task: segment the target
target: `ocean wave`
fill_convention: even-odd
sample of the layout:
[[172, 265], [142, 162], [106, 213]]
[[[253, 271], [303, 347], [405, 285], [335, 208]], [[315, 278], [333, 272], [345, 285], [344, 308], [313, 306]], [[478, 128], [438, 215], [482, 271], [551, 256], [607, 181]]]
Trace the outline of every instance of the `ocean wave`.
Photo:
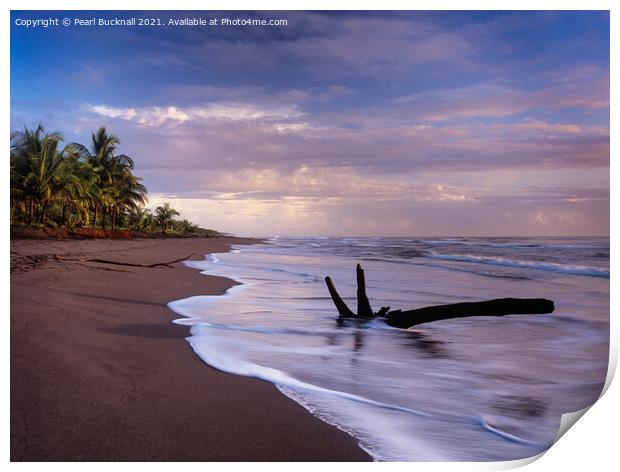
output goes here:
[[[275, 272], [288, 274], [305, 279], [306, 281], [313, 282], [321, 280], [322, 278], [310, 273], [291, 270], [280, 267], [275, 267], [255, 266], [248, 264], [243, 266], [244, 270], [250, 269], [251, 270], [256, 270], [262, 272]], [[216, 264], [222, 266], [235, 267], [235, 264], [229, 264], [224, 262], [214, 254], [210, 254], [204, 261], [186, 261], [185, 264], [189, 267], [195, 268], [204, 271], [208, 270], [210, 264]], [[241, 282], [241, 280], [233, 277], [236, 281]]]
[[449, 270], [457, 272], [469, 273], [484, 277], [501, 278], [516, 280], [531, 280], [532, 278], [527, 276], [521, 275], [508, 274], [506, 273], [490, 272], [487, 270], [482, 270], [473, 268], [469, 268], [458, 266], [448, 266], [439, 264], [425, 263], [420, 263], [418, 264], [429, 267], [438, 268]]
[[482, 270], [478, 268], [468, 267], [443, 265], [440, 263], [435, 263], [421, 262], [418, 260], [414, 262], [407, 260], [401, 260], [389, 258], [376, 258], [362, 258], [361, 261], [371, 261], [395, 264], [412, 265], [438, 268], [451, 271], [469, 273], [476, 275], [485, 277], [502, 278], [517, 280], [531, 280], [531, 277], [523, 275], [518, 275], [505, 273], [491, 272], [488, 270]]
[[[194, 316], [191, 309], [191, 303], [196, 299], [200, 299], [200, 305], [204, 306], [205, 298], [214, 301], [220, 297], [203, 296], [169, 302], [168, 306], [183, 318], [173, 320], [174, 324], [184, 325], [190, 328], [191, 335], [187, 340], [196, 354], [206, 363], [219, 370], [233, 374], [256, 378], [273, 384], [290, 397], [319, 418], [351, 434], [351, 431], [343, 425], [338, 424], [337, 416], [318, 415], [313, 411], [311, 398], [307, 397], [308, 394], [318, 394], [331, 396], [378, 408], [410, 414], [422, 418], [446, 423], [470, 425], [481, 429], [509, 441], [542, 448], [546, 447], [508, 433], [490, 425], [482, 416], [472, 416], [452, 415], [448, 413], [436, 413], [375, 400], [363, 396], [324, 387], [300, 380], [281, 370], [261, 365], [241, 359], [239, 355], [243, 350], [243, 345], [226, 336], [212, 334], [210, 330], [219, 330], [268, 334], [324, 336], [326, 331], [289, 328], [280, 328], [261, 326], [245, 326], [208, 322]], [[372, 449], [366, 445], [365, 450], [378, 460], [383, 460], [382, 451]], [[365, 438], [352, 434], [357, 439], [363, 443]], [[377, 326], [393, 329], [377, 322]], [[290, 395], [291, 391], [299, 393], [299, 395]], [[233, 287], [239, 289], [242, 285]], [[301, 395], [303, 391], [306, 395]]]
[[[548, 447], [548, 418], [513, 418], [486, 408], [498, 394], [511, 395], [522, 386], [520, 382], [498, 381], [490, 391], [475, 388], [484, 384], [480, 368], [470, 368], [468, 357], [431, 358], [410, 352], [423, 353], [425, 343], [445, 344], [455, 341], [450, 325], [415, 334], [384, 332], [395, 329], [381, 322], [361, 324], [359, 320], [348, 320], [334, 327], [335, 314], [319, 273], [344, 278], [344, 267], [367, 259], [373, 296], [400, 303], [412, 299], [411, 293], [425, 300], [430, 286], [424, 276], [436, 269], [469, 272], [478, 276], [536, 279], [545, 276], [534, 269], [589, 276], [591, 269], [604, 272], [594, 277], [610, 277], [608, 273], [589, 257], [571, 252], [566, 260], [561, 252], [546, 252], [544, 247], [531, 249], [531, 262], [522, 252], [481, 247], [423, 245], [421, 240], [379, 240], [375, 251], [368, 248], [368, 241], [356, 239], [319, 241], [308, 238], [298, 240], [282, 239], [271, 246], [244, 248], [244, 256], [221, 254], [190, 265], [211, 274], [228, 277], [245, 284], [231, 288], [224, 297], [195, 297], [170, 303], [170, 308], [186, 318], [173, 321], [192, 329], [187, 341], [202, 360], [218, 370], [268, 381], [317, 417], [351, 434], [376, 460], [456, 460], [451, 454], [479, 459], [533, 454]], [[574, 311], [577, 318], [588, 306], [572, 299], [558, 306], [558, 317], [505, 320], [501, 329], [513, 333], [525, 327], [535, 334], [548, 332], [544, 339], [555, 339], [553, 333], [578, 332], [581, 340], [591, 335], [596, 343], [603, 325], [572, 326], [561, 317]], [[480, 287], [483, 281], [472, 276], [456, 277], [443, 273], [451, 293], [463, 293], [462, 287]], [[461, 337], [473, 359], [478, 354], [476, 332], [464, 321]], [[558, 275], [558, 284], [591, 285], [590, 291], [607, 281]], [[491, 361], [487, 370], [496, 374], [514, 374], [510, 367]], [[446, 386], [454, 385], [467, 389], [468, 396], [454, 395]], [[440, 298], [447, 286], [440, 282], [430, 298]], [[499, 327], [484, 327], [480, 340], [494, 334]], [[446, 445], [445, 439], [472, 449], [458, 451]], [[506, 344], [506, 350], [515, 349], [517, 360], [521, 345]], [[546, 254], [565, 264], [544, 263]], [[351, 280], [342, 293], [352, 293]], [[449, 348], [458, 353], [461, 345], [456, 343]], [[549, 280], [551, 297], [556, 278]], [[530, 240], [522, 239], [515, 242], [527, 245]], [[509, 287], [497, 279], [497, 287]], [[482, 344], [482, 350], [498, 349]], [[524, 289], [534, 284], [519, 282]], [[400, 368], [404, 375], [391, 374]], [[565, 334], [557, 342], [565, 343]], [[504, 346], [497, 354], [503, 356]]]
[[567, 274], [596, 277], [609, 278], [610, 274], [608, 270], [588, 266], [574, 265], [566, 265], [557, 263], [526, 261], [509, 259], [500, 257], [484, 256], [480, 256], [468, 254], [464, 255], [452, 255], [431, 253], [426, 256], [433, 259], [463, 262], [468, 262], [492, 265], [500, 266], [549, 271]]
[[419, 240], [419, 242], [424, 244], [441, 246], [456, 245], [483, 247], [501, 248], [523, 250], [530, 250], [534, 249], [545, 250], [599, 250], [607, 247], [603, 244], [559, 244], [537, 243], [498, 242], [480, 241], [467, 241], [455, 239], [446, 239], [444, 240]]
[[[225, 354], [232, 351], [219, 345], [222, 339], [205, 333], [205, 325], [192, 327], [192, 335], [187, 339], [195, 353], [205, 362], [215, 368], [224, 372], [239, 375], [256, 378], [286, 389], [314, 394], [327, 395], [379, 408], [406, 413], [419, 417], [441, 422], [477, 426], [494, 435], [510, 441], [538, 447], [543, 449], [549, 446], [536, 443], [506, 432], [496, 427], [491, 426], [482, 416], [472, 417], [453, 415], [446, 413], [440, 414], [374, 400], [363, 396], [323, 387], [307, 382], [302, 381], [278, 369], [264, 366]], [[305, 407], [304, 402], [299, 402]]]
[[[330, 333], [330, 331], [310, 330], [306, 330], [287, 328], [278, 328], [259, 326], [244, 326], [219, 323], [206, 322], [198, 318], [189, 317], [176, 320], [172, 320], [174, 324], [189, 326], [202, 326], [202, 327], [228, 331], [263, 334], [301, 335], [308, 336], [325, 336], [326, 333]], [[179, 314], [185, 316], [182, 312], [178, 311], [178, 308], [173, 310]]]

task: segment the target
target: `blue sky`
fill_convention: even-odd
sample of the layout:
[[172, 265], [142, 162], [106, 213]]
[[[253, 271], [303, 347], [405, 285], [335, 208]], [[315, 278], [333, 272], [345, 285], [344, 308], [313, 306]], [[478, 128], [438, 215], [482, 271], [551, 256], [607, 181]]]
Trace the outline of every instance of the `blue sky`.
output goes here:
[[[523, 12], [11, 12], [11, 129], [43, 123], [46, 129], [63, 131], [66, 141], [88, 142], [91, 131], [103, 125], [122, 139], [121, 151], [132, 156], [149, 189], [152, 206], [167, 201], [203, 225], [241, 234], [472, 235], [542, 235], [609, 234], [609, 18], [606, 12]], [[71, 27], [28, 28], [16, 26], [15, 19], [57, 18], [160, 18], [165, 25], [169, 18], [285, 18], [287, 26], [257, 27]]]

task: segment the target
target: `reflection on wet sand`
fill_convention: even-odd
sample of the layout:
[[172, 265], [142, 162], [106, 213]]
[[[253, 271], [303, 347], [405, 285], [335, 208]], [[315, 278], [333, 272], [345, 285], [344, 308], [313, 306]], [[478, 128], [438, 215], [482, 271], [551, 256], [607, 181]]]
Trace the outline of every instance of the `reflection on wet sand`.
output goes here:
[[425, 333], [411, 329], [409, 330], [403, 330], [399, 331], [400, 339], [400, 345], [410, 347], [418, 351], [423, 356], [437, 359], [450, 357], [448, 352], [444, 347], [446, 343], [436, 339]]

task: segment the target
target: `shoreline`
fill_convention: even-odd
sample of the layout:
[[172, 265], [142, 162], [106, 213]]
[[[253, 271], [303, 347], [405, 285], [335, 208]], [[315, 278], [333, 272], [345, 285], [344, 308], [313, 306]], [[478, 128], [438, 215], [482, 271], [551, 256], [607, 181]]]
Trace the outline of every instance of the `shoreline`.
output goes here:
[[177, 316], [166, 303], [196, 295], [220, 295], [237, 283], [229, 279], [203, 274], [178, 262], [173, 269], [120, 266], [78, 261], [84, 258], [99, 258], [141, 264], [171, 260], [195, 252], [189, 260], [200, 260], [208, 253], [229, 251], [230, 245], [257, 242], [239, 238], [170, 238], [162, 239], [96, 240], [11, 240], [11, 461], [371, 461], [353, 437], [313, 416], [306, 409], [281, 393], [275, 386], [256, 379], [225, 374], [203, 363], [185, 340], [188, 328], [171, 323]]

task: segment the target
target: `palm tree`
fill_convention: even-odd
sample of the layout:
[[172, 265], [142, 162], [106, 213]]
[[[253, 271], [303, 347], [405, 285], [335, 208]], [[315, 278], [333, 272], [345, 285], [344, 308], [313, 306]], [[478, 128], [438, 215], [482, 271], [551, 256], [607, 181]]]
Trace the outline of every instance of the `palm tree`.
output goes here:
[[117, 213], [146, 205], [147, 199], [146, 197], [147, 191], [146, 187], [140, 183], [142, 179], [134, 175], [129, 168], [124, 168], [115, 179], [115, 183], [114, 187], [110, 189], [110, 194], [112, 201], [112, 229], [114, 229], [117, 216]]
[[[99, 210], [102, 209], [102, 228], [105, 229], [105, 221], [109, 207], [112, 211], [112, 226], [114, 227], [117, 209], [115, 207], [115, 195], [118, 188], [134, 168], [134, 162], [129, 156], [122, 154], [116, 155], [116, 149], [121, 140], [115, 135], [108, 135], [105, 127], [101, 127], [97, 132], [92, 133], [92, 142], [91, 151], [81, 144], [73, 143], [74, 147], [80, 152], [81, 156], [97, 170], [98, 182], [101, 192], [100, 201], [94, 205], [94, 211], [93, 228], [96, 224]], [[147, 189], [142, 186], [144, 195]]]
[[174, 209], [170, 207], [170, 204], [166, 202], [163, 206], [156, 207], [155, 215], [158, 222], [162, 228], [162, 232], [165, 234], [170, 224], [173, 220], [174, 216], [180, 216], [180, 213]]
[[184, 234], [188, 234], [197, 233], [200, 228], [199, 227], [199, 226], [186, 219], [182, 219], [182, 220], [175, 222], [175, 229], [180, 232]]
[[101, 201], [101, 194], [98, 185], [98, 176], [96, 170], [87, 162], [76, 158], [71, 160], [65, 169], [65, 173], [68, 174], [63, 186], [59, 191], [59, 196], [62, 202], [61, 225], [65, 227], [66, 221], [66, 215], [67, 211], [72, 210], [75, 215], [74, 223], [82, 223], [88, 225], [89, 219], [89, 208]]
[[33, 224], [35, 206], [36, 190], [32, 183], [32, 177], [28, 176], [34, 173], [36, 165], [35, 160], [37, 155], [40, 155], [43, 147], [43, 139], [44, 129], [40, 123], [35, 130], [31, 130], [25, 127], [23, 132], [12, 133], [11, 138], [11, 168], [10, 172], [11, 182], [11, 197], [14, 202], [21, 202], [25, 207], [26, 201], [28, 206], [28, 223]]
[[103, 229], [110, 220], [113, 230], [120, 220], [125, 226], [152, 232], [160, 228], [164, 234], [171, 229], [188, 233], [198, 232], [199, 228], [187, 220], [177, 221], [173, 219], [180, 214], [166, 203], [153, 213], [143, 207], [147, 202], [147, 190], [140, 177], [134, 175], [134, 161], [124, 154], [116, 154], [120, 141], [118, 137], [108, 134], [104, 127], [93, 133], [90, 149], [79, 143], [71, 143], [62, 148], [63, 137], [59, 132], [47, 133], [41, 124], [32, 129], [25, 127], [22, 131], [11, 134], [10, 157], [10, 184], [11, 222], [34, 223], [65, 226], [90, 225], [96, 227], [100, 211], [101, 225]]
[[76, 157], [69, 146], [59, 151], [59, 146], [62, 140], [62, 135], [56, 132], [45, 134], [43, 127], [39, 125], [33, 132], [26, 127], [22, 133], [18, 133], [13, 136], [11, 159], [11, 174], [13, 195], [29, 201], [29, 212], [28, 223], [33, 224], [35, 205], [38, 210], [38, 222], [45, 225], [47, 209], [58, 193], [64, 186], [76, 180], [64, 172], [67, 165]]
[[153, 217], [150, 210], [137, 205], [129, 209], [127, 216], [127, 220], [128, 226], [133, 227], [137, 231], [141, 231], [147, 228], [152, 222]]
[[19, 213], [26, 214], [26, 200], [30, 201], [24, 186], [24, 178], [28, 171], [26, 159], [22, 158], [15, 148], [18, 134], [11, 133], [10, 165], [10, 191], [11, 213], [11, 225]]

